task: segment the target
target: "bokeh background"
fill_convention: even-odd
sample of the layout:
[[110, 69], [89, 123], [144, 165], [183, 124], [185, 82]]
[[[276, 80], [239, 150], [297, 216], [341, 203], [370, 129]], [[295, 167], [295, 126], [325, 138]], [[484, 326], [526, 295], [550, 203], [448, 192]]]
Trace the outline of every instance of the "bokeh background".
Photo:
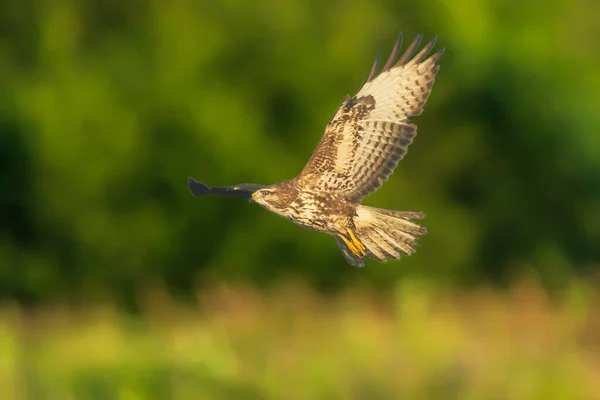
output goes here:
[[[4, 0], [0, 5], [0, 383], [4, 399], [392, 399], [600, 399], [600, 304], [597, 289], [600, 266], [600, 49], [600, 8], [595, 0], [508, 1], [262, 0], [175, 0], [171, 1], [59, 0]], [[418, 123], [420, 134], [391, 179], [365, 203], [392, 209], [424, 211], [429, 232], [414, 256], [357, 270], [347, 265], [332, 239], [298, 227], [245, 201], [190, 196], [185, 183], [189, 175], [214, 186], [247, 182], [268, 184], [291, 178], [301, 170], [319, 140], [324, 127], [346, 94], [354, 94], [365, 78], [377, 49], [386, 57], [400, 31], [408, 42], [420, 31], [446, 49], [433, 93]]]

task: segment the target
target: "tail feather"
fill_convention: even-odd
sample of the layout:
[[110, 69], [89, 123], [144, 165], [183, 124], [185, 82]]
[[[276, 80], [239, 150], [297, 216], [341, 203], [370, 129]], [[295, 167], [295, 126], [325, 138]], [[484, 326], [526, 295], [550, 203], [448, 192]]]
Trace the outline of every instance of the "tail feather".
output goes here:
[[[380, 259], [382, 255], [386, 258], [397, 259], [401, 256], [395, 245], [396, 241], [392, 236], [378, 226], [371, 226], [370, 229], [370, 234], [376, 241], [375, 246], [367, 250], [373, 253], [378, 250], [382, 253], [378, 255]], [[356, 237], [361, 237], [360, 232]]]
[[[363, 243], [367, 250], [367, 258], [372, 258], [380, 262], [385, 262], [389, 259], [399, 259], [402, 255], [407, 256], [413, 253], [417, 244], [418, 237], [427, 233], [426, 228], [413, 221], [415, 219], [421, 219], [426, 216], [420, 212], [396, 211], [360, 205], [357, 208], [357, 215], [354, 219], [356, 238]], [[343, 241], [336, 237], [337, 243], [348, 262], [353, 266], [364, 266], [364, 258], [358, 256], [351, 252]]]

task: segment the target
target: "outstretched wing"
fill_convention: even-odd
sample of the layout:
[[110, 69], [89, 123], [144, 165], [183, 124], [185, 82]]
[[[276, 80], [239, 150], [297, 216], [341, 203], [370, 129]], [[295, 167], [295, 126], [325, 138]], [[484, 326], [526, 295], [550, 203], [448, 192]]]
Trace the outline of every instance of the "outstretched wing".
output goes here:
[[266, 185], [254, 184], [241, 184], [230, 186], [216, 186], [210, 187], [204, 183], [196, 180], [194, 178], [188, 177], [188, 187], [192, 195], [196, 197], [200, 197], [208, 195], [214, 195], [218, 196], [240, 198], [249, 200], [254, 192], [264, 187]]
[[401, 33], [389, 58], [378, 75], [379, 52], [376, 57], [364, 84], [355, 96], [346, 98], [329, 123], [321, 140], [304, 169], [298, 176], [299, 183], [321, 189], [341, 193], [352, 201], [358, 202], [371, 193], [377, 190], [392, 173], [398, 163], [405, 155], [417, 132], [417, 127], [408, 121], [409, 117], [420, 115], [432, 89], [439, 66], [435, 64], [443, 54], [444, 48], [426, 59], [435, 44], [437, 37], [428, 43], [416, 56], [412, 57], [423, 36], [419, 34], [401, 57], [396, 61], [402, 42]]

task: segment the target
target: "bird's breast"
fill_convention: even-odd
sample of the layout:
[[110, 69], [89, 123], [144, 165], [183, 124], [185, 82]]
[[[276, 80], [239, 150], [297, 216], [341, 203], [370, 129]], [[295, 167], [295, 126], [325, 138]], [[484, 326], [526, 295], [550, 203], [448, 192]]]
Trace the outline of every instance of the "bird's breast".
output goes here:
[[346, 226], [348, 222], [349, 214], [347, 201], [343, 200], [331, 195], [324, 193], [301, 192], [295, 201], [291, 203], [284, 217], [306, 228], [319, 231], [334, 233], [339, 231], [341, 226]]

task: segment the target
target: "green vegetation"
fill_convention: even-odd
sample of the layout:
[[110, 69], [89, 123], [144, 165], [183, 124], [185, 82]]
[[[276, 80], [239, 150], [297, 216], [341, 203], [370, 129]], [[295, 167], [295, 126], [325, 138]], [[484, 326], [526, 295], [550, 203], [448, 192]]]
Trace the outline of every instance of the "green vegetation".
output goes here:
[[[0, 391], [2, 399], [352, 399], [600, 399], [600, 312], [595, 275], [600, 265], [600, 45], [600, 8], [595, 0], [506, 1], [432, 0], [405, 2], [381, 0], [227, 0], [121, 1], [89, 0], [11, 0], [0, 2]], [[446, 49], [433, 93], [418, 123], [420, 134], [390, 181], [365, 203], [387, 208], [424, 211], [429, 232], [414, 256], [385, 264], [370, 262], [362, 269], [348, 267], [332, 238], [306, 231], [245, 201], [194, 198], [187, 192], [186, 177], [193, 176], [214, 186], [246, 182], [271, 183], [295, 176], [307, 161], [335, 108], [363, 82], [377, 49], [387, 56], [400, 30], [408, 41], [421, 31]]]
[[[599, 115], [596, 111], [600, 90], [597, 8], [593, 0], [557, 1], [513, 7], [512, 2], [428, 1], [394, 5], [375, 1], [326, 2], [263, 0], [255, 2], [235, 1], [116, 2], [60, 0], [48, 2], [5, 2], [0, 5], [0, 136], [1, 294], [40, 302], [68, 292], [76, 298], [114, 293], [130, 299], [137, 285], [163, 279], [174, 293], [190, 293], [191, 283], [211, 276], [264, 284], [300, 275], [326, 289], [360, 279], [387, 289], [399, 278], [416, 273], [454, 283], [507, 282], [531, 268], [539, 272], [546, 286], [559, 288], [573, 271], [585, 272], [597, 267], [600, 256]], [[399, 31], [409, 39], [423, 30], [427, 39], [438, 33], [439, 45], [447, 48], [433, 94], [422, 116], [418, 117], [419, 136], [393, 178], [366, 203], [389, 208], [424, 211], [429, 232], [415, 257], [383, 266], [373, 263], [360, 272], [347, 267], [331, 238], [305, 231], [253, 205], [233, 200], [191, 198], [185, 180], [190, 175], [214, 185], [244, 182], [270, 183], [293, 177], [307, 161], [331, 115], [347, 93], [354, 93], [363, 81], [376, 51], [389, 52]]]
[[242, 287], [225, 286], [201, 295], [196, 306], [184, 307], [172, 303], [160, 290], [143, 296], [144, 315], [133, 318], [106, 307], [67, 312], [63, 307], [49, 307], [32, 314], [9, 309], [0, 312], [0, 376], [5, 400], [20, 399], [282, 399], [480, 399], [567, 400], [600, 398], [600, 315], [595, 311], [599, 299], [573, 283], [560, 304], [553, 305], [536, 284], [521, 284], [509, 298], [486, 291], [457, 295], [437, 294], [425, 283], [409, 280], [399, 286], [385, 299], [366, 290], [352, 290], [332, 300], [295, 285], [264, 294]]

